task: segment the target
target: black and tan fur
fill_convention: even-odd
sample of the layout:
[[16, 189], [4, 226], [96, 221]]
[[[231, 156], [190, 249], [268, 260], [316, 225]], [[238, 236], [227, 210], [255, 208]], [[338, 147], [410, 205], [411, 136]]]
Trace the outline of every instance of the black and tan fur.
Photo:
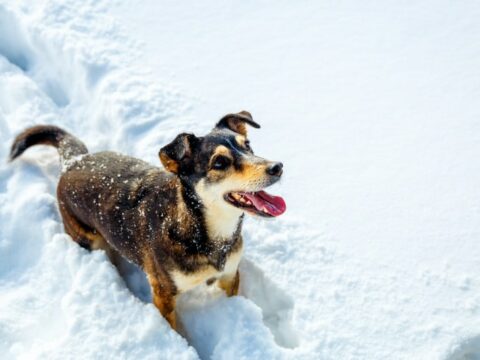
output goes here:
[[185, 133], [179, 135], [158, 153], [165, 170], [151, 165], [141, 160], [112, 152], [89, 154], [83, 142], [56, 126], [37, 126], [27, 129], [15, 138], [11, 151], [11, 161], [22, 154], [28, 147], [39, 144], [51, 145], [57, 148], [65, 167], [57, 187], [58, 203], [66, 231], [78, 244], [88, 249], [105, 249], [113, 259], [118, 254], [141, 267], [145, 271], [152, 290], [153, 302], [172, 327], [176, 328], [175, 304], [177, 295], [199, 284], [216, 282], [229, 296], [237, 294], [239, 283], [238, 265], [242, 252], [241, 230], [244, 211], [224, 201], [225, 193], [236, 190], [257, 191], [277, 181], [281, 175], [281, 166], [254, 155], [248, 144], [246, 124], [259, 128], [247, 111], [228, 115], [221, 119], [211, 133], [201, 137]]

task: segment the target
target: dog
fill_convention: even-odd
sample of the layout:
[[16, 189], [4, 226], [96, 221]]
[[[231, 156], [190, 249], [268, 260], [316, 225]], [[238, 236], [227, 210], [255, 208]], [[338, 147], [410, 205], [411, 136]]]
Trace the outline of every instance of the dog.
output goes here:
[[108, 151], [91, 154], [80, 140], [59, 127], [47, 125], [41, 125], [28, 128], [16, 137], [11, 147], [10, 160], [14, 160], [29, 147], [40, 144], [54, 146], [58, 150], [63, 166], [57, 189], [58, 204], [66, 233], [81, 246], [90, 250], [103, 248], [112, 259], [119, 255], [143, 268], [151, 287], [153, 303], [173, 328], [177, 329], [175, 306], [177, 296], [202, 283], [217, 284], [229, 296], [237, 295], [240, 281], [238, 267], [242, 255], [243, 243], [241, 232], [244, 213], [267, 218], [279, 216], [286, 211], [285, 201], [280, 197], [268, 194], [263, 189], [279, 181], [283, 172], [283, 163], [270, 161], [254, 155], [247, 136], [247, 125], [260, 128], [249, 112], [243, 111], [222, 117], [211, 132], [201, 138], [189, 133], [181, 133], [170, 143], [160, 149], [159, 157], [164, 169], [154, 166], [139, 159]]

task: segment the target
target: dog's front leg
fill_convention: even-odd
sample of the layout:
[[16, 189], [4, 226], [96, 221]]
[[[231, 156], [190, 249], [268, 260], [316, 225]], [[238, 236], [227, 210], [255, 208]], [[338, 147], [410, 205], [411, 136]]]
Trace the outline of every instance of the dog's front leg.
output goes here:
[[237, 270], [233, 275], [231, 274], [225, 275], [220, 278], [218, 282], [219, 287], [225, 291], [226, 295], [230, 297], [231, 296], [238, 295], [239, 285], [240, 280], [239, 271]]
[[175, 309], [176, 305], [176, 294], [175, 287], [168, 281], [162, 281], [162, 279], [157, 276], [153, 276], [147, 273], [147, 277], [151, 287], [153, 302], [158, 309], [162, 315], [169, 323], [171, 327], [175, 330], [177, 330], [176, 315]]

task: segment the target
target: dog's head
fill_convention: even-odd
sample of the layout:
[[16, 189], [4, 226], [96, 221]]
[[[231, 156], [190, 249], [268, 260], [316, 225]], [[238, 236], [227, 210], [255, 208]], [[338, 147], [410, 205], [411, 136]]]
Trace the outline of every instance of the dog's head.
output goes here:
[[207, 207], [215, 207], [226, 212], [244, 212], [265, 217], [273, 217], [281, 215], [286, 209], [285, 201], [280, 197], [268, 194], [263, 189], [277, 182], [281, 178], [283, 171], [283, 166], [281, 162], [273, 162], [254, 155], [247, 136], [247, 125], [257, 128], [261, 128], [252, 118], [250, 113], [243, 111], [236, 114], [228, 114], [221, 119], [210, 133], [202, 137], [197, 137], [192, 134], [183, 133], [177, 136], [174, 141], [162, 148], [159, 155], [165, 169], [175, 174], [185, 181], [192, 185], [200, 199]]

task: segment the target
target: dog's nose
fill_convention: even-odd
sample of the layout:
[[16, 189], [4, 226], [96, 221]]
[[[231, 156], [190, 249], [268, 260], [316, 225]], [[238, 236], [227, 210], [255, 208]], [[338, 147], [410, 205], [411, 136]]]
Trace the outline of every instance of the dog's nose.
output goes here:
[[283, 165], [281, 162], [277, 162], [267, 168], [267, 173], [272, 176], [281, 176], [283, 172]]

